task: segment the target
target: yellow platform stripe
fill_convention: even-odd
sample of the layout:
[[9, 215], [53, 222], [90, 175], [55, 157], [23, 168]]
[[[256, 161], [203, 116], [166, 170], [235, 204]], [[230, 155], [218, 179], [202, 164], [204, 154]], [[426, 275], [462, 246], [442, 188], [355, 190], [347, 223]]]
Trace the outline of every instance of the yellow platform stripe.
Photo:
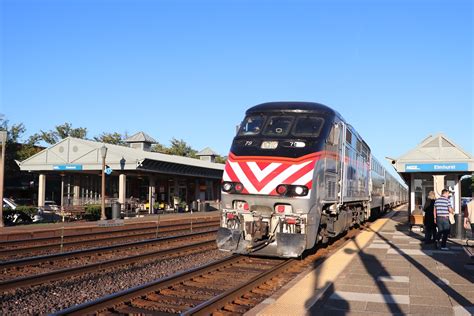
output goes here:
[[275, 299], [272, 298], [268, 299], [258, 306], [244, 315], [272, 316], [277, 315], [309, 315], [308, 310], [324, 294], [325, 290], [333, 284], [338, 276], [348, 265], [355, 256], [359, 253], [360, 249], [364, 248], [374, 236], [376, 232], [380, 231], [385, 224], [389, 221], [389, 218], [381, 218], [376, 221], [370, 226], [370, 230], [363, 231], [354, 239], [349, 241], [346, 245], [328, 258], [320, 265], [316, 269], [312, 270], [293, 284], [288, 284], [289, 289], [279, 297]]

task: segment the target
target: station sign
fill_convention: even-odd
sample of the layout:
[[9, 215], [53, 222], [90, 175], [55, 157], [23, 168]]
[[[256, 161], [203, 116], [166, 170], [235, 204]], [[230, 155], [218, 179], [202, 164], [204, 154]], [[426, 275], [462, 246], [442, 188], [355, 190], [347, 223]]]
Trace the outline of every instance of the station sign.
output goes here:
[[64, 165], [53, 165], [53, 170], [64, 171], [68, 171], [83, 170], [83, 166], [79, 164], [68, 164]]
[[413, 164], [405, 164], [405, 172], [449, 172], [464, 171], [468, 171], [468, 163], [453, 163], [447, 162], [445, 163], [433, 163], [425, 164], [427, 163]]

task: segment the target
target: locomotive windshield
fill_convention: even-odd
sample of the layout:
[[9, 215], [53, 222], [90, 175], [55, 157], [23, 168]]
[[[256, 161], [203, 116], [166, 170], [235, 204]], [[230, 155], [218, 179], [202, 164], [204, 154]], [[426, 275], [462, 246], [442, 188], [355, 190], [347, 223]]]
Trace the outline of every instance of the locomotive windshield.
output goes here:
[[270, 156], [274, 155], [290, 157], [297, 157], [320, 150], [327, 133], [324, 128], [326, 120], [322, 117], [314, 114], [287, 114], [277, 115], [273, 113], [267, 115], [263, 114], [246, 116], [243, 121], [240, 129], [233, 143], [231, 150], [234, 154], [241, 155], [257, 155]]
[[294, 117], [290, 116], [272, 116], [268, 119], [264, 132], [263, 130], [263, 135], [268, 136], [284, 136], [288, 135], [292, 123], [294, 119]]
[[293, 136], [306, 137], [315, 137], [319, 136], [319, 135], [324, 123], [323, 119], [319, 117], [309, 116], [305, 117], [298, 117], [295, 125], [292, 132]]
[[250, 116], [246, 117], [242, 124], [238, 134], [239, 136], [246, 135], [255, 135], [259, 134], [263, 126], [263, 125], [265, 118], [264, 116]]

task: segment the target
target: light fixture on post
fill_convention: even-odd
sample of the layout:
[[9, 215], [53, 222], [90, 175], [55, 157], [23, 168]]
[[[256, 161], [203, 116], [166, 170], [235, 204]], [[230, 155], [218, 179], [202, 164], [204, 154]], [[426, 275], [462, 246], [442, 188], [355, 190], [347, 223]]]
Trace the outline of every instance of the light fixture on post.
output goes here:
[[4, 169], [5, 151], [7, 136], [7, 131], [2, 130], [1, 132], [0, 130], [0, 140], [2, 148], [1, 154], [0, 173], [0, 227], [4, 227], [3, 216], [3, 197], [4, 177]]
[[101, 178], [102, 182], [101, 195], [101, 220], [106, 220], [105, 207], [105, 161], [107, 153], [107, 148], [104, 144], [100, 149], [100, 154], [102, 158], [102, 163]]

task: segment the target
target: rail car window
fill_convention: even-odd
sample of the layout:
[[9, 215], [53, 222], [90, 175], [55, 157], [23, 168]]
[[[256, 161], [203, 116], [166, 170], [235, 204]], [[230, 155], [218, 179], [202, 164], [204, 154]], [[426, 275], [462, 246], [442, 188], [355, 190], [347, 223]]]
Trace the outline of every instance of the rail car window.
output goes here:
[[352, 133], [348, 130], [346, 130], [346, 143], [350, 145], [352, 144]]
[[304, 137], [315, 137], [319, 136], [319, 134], [324, 124], [324, 119], [317, 117], [299, 117], [296, 119], [296, 123], [291, 133], [295, 136]]
[[259, 134], [262, 128], [264, 121], [265, 117], [263, 116], [249, 116], [244, 119], [244, 121], [241, 126], [239, 133], [240, 136], [247, 135], [255, 135]]
[[268, 136], [284, 136], [288, 135], [291, 125], [294, 119], [294, 117], [290, 116], [274, 116], [270, 117], [267, 123], [263, 132], [263, 135]]

